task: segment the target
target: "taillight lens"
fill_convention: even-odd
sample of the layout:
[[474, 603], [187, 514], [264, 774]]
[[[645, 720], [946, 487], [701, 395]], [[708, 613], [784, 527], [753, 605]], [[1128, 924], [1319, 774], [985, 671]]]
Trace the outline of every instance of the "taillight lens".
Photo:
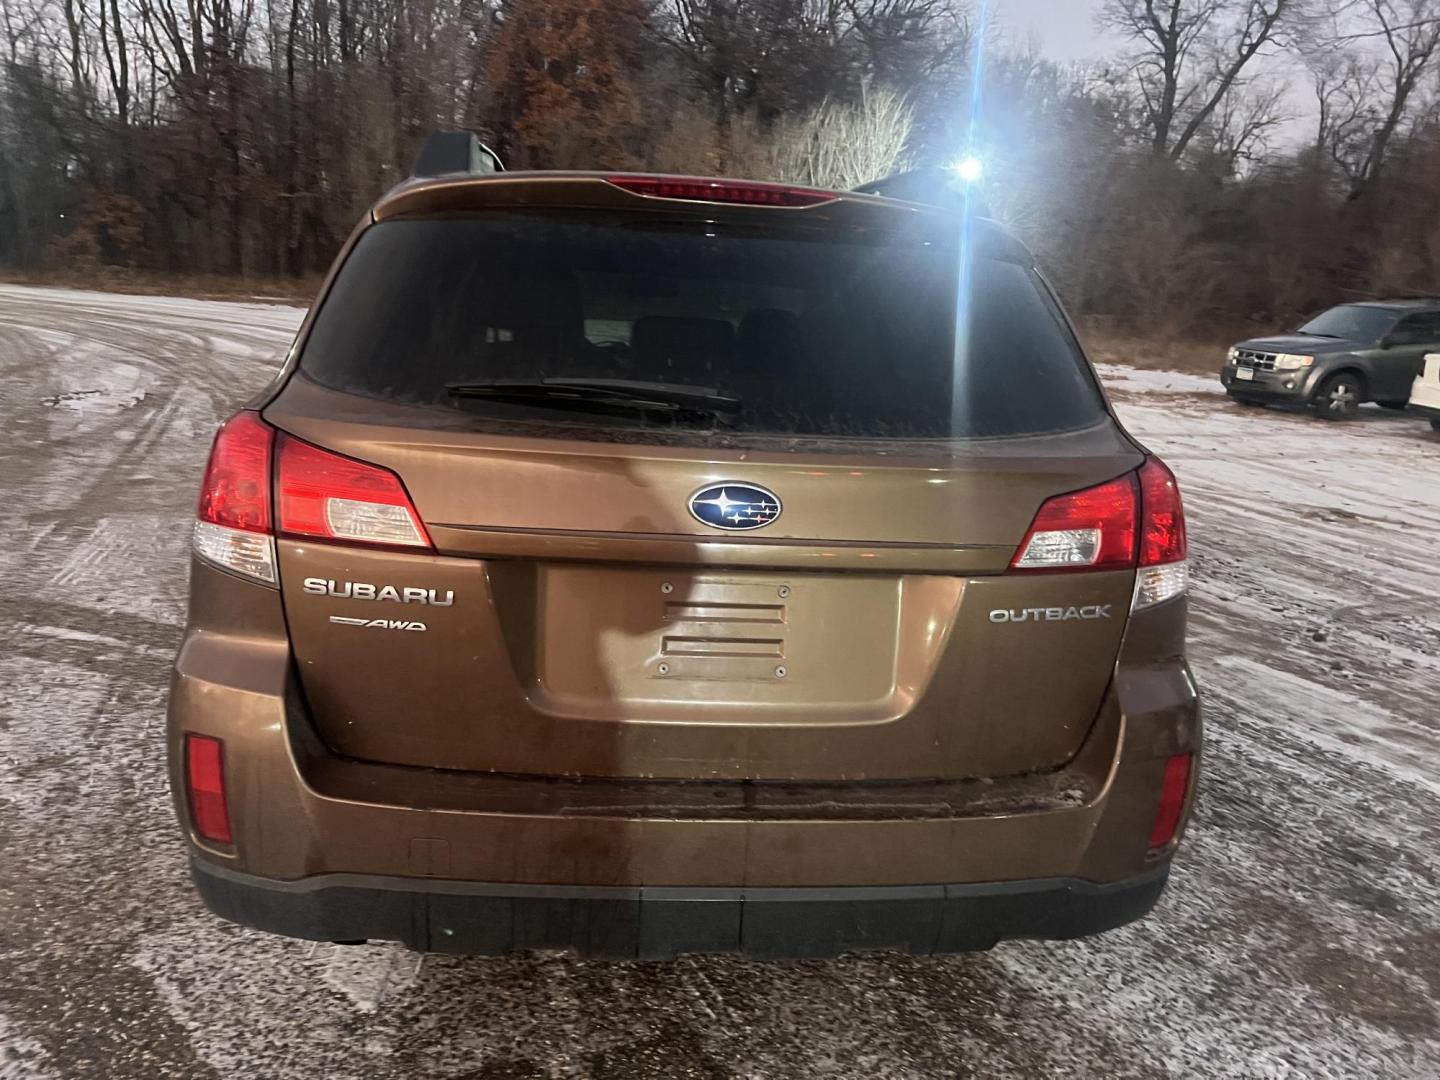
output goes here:
[[1178, 596], [1186, 590], [1188, 582], [1188, 546], [1182, 500], [1176, 480], [1170, 469], [1159, 458], [1149, 457], [1138, 473], [1141, 495], [1142, 518], [1137, 577], [1132, 610], [1142, 610]]
[[270, 466], [274, 432], [255, 412], [242, 411], [227, 421], [216, 435], [202, 486], [197, 515], [199, 520], [236, 529], [261, 533], [270, 531], [270, 499], [269, 488]]
[[[244, 411], [227, 421], [216, 437], [202, 487], [193, 536], [194, 549], [201, 558], [229, 570], [272, 585], [277, 581], [274, 535], [407, 547], [430, 547], [430, 539], [398, 476], [385, 468], [336, 454], [274, 431], [256, 412]], [[272, 519], [272, 460], [276, 494]]]
[[1139, 491], [1135, 474], [1129, 474], [1104, 484], [1048, 499], [1041, 507], [1010, 565], [1017, 571], [1060, 571], [1125, 569], [1135, 566], [1136, 556], [1137, 510]]
[[241, 411], [224, 424], [215, 438], [202, 484], [193, 536], [193, 548], [199, 556], [228, 570], [268, 584], [276, 583], [274, 543], [271, 537], [270, 478], [275, 431], [253, 411]]
[[1141, 610], [1183, 594], [1188, 584], [1187, 544], [1183, 506], [1174, 474], [1157, 458], [1149, 457], [1139, 470], [1104, 484], [1051, 498], [1042, 505], [1012, 561], [1012, 572], [1060, 572], [1094, 570], [1138, 569], [1131, 610]]
[[279, 438], [277, 518], [278, 533], [288, 536], [405, 547], [431, 547], [428, 535], [399, 477], [383, 467], [352, 459], [283, 435]]
[[187, 791], [191, 821], [197, 835], [210, 842], [228, 846], [234, 842], [229, 816], [224, 771], [224, 754], [222, 741], [210, 736], [187, 734], [185, 738], [185, 764]]
[[607, 177], [609, 183], [633, 193], [660, 198], [785, 207], [805, 207], [835, 201], [840, 196], [834, 191], [770, 183], [727, 181], [696, 177], [638, 176], [619, 175]]
[[1173, 841], [1183, 813], [1193, 765], [1193, 755], [1189, 753], [1173, 755], [1166, 762], [1160, 800], [1149, 841], [1149, 849], [1152, 854], [1159, 853]]
[[1149, 457], [1139, 471], [1143, 514], [1143, 524], [1138, 565], [1151, 566], [1178, 562], [1187, 558], [1187, 540], [1182, 501], [1176, 480], [1170, 469], [1159, 458]]

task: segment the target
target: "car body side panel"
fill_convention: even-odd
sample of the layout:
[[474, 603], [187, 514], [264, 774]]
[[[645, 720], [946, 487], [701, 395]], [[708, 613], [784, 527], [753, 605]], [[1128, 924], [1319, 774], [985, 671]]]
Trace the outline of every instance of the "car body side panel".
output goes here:
[[1390, 402], [1404, 402], [1408, 400], [1413, 382], [1422, 373], [1426, 354], [1434, 349], [1434, 343], [1395, 345], [1386, 349], [1376, 350], [1370, 365], [1373, 380], [1370, 397], [1375, 400]]

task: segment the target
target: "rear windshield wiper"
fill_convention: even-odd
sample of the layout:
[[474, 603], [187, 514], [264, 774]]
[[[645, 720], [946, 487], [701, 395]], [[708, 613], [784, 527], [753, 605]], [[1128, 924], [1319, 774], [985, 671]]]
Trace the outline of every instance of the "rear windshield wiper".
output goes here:
[[541, 380], [507, 379], [449, 383], [445, 388], [451, 396], [517, 402], [526, 402], [578, 409], [615, 407], [639, 411], [715, 415], [734, 413], [741, 408], [741, 400], [711, 388], [623, 379], [587, 379], [547, 378]]

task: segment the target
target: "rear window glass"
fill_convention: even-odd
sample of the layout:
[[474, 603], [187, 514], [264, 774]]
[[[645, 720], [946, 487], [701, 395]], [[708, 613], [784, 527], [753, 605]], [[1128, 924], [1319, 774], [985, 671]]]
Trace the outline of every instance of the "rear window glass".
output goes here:
[[[1105, 416], [1102, 401], [1057, 310], [1031, 268], [992, 257], [974, 260], [969, 305], [961, 305], [956, 238], [743, 231], [713, 223], [509, 216], [387, 221], [365, 231], [319, 313], [300, 362], [301, 370], [324, 386], [396, 402], [464, 411], [476, 417], [596, 426], [629, 428], [714, 428], [760, 435], [837, 438], [932, 439], [1038, 434], [1087, 427]], [[676, 413], [554, 404], [530, 396], [518, 401], [458, 396], [446, 387], [493, 380], [605, 379], [710, 389], [740, 403], [713, 417]]]

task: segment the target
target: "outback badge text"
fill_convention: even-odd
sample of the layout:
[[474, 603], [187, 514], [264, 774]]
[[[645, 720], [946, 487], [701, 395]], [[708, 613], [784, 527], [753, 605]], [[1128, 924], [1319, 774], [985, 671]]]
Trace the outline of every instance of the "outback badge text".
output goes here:
[[1014, 609], [996, 609], [989, 612], [989, 620], [993, 623], [1017, 623], [1031, 621], [1060, 621], [1110, 619], [1112, 604], [1097, 605]]

